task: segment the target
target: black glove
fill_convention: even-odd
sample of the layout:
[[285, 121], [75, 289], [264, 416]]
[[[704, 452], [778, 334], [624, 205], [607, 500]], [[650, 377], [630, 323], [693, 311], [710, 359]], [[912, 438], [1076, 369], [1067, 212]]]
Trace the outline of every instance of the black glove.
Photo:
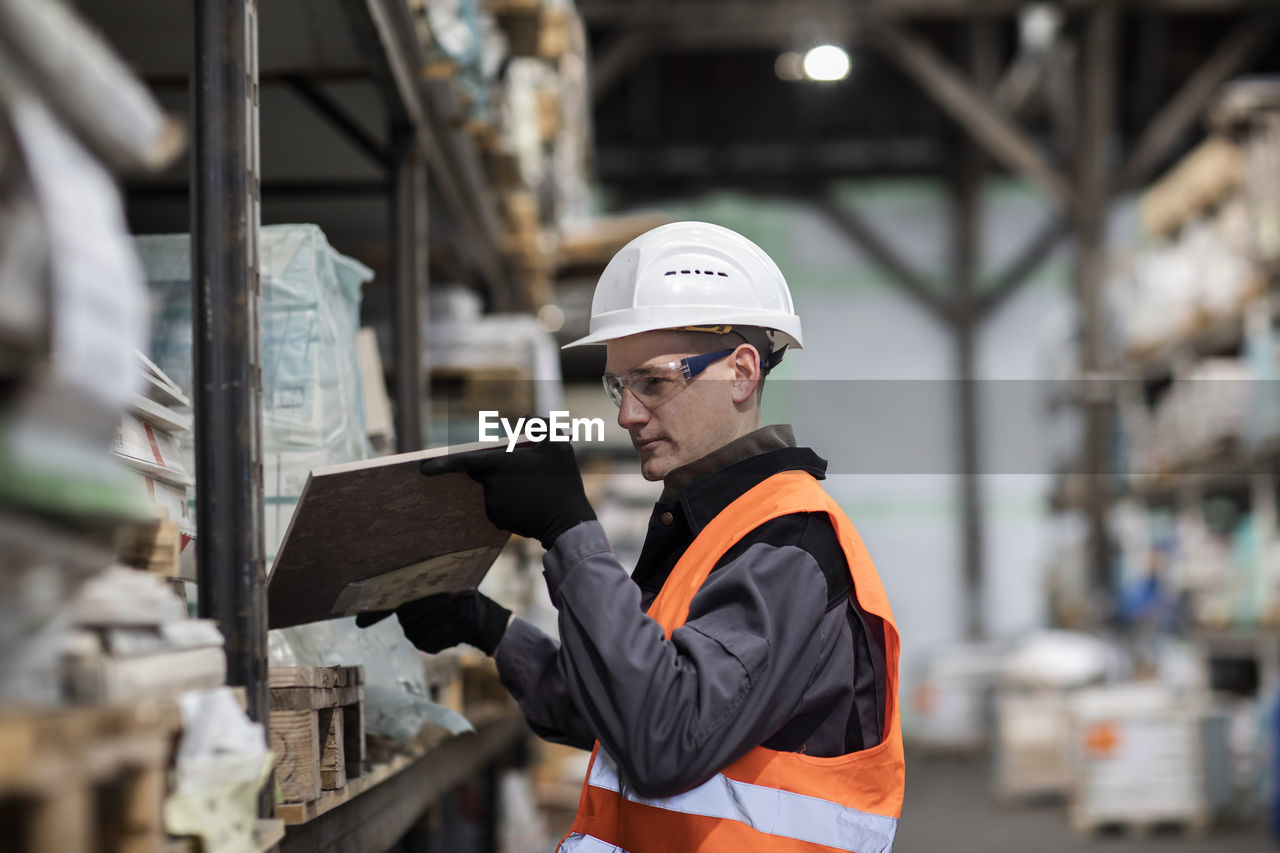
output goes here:
[[[468, 643], [490, 655], [494, 653], [505, 632], [511, 612], [478, 591], [472, 590], [463, 593], [434, 595], [402, 604], [395, 611], [407, 638], [420, 650], [430, 653], [437, 653], [461, 643]], [[362, 628], [374, 624], [389, 615], [391, 610], [358, 614], [355, 624]]]
[[457, 471], [463, 471], [484, 487], [486, 515], [495, 526], [522, 536], [538, 539], [546, 550], [550, 550], [561, 533], [582, 522], [596, 519], [595, 512], [586, 498], [572, 446], [568, 443], [549, 441], [520, 447], [509, 453], [502, 449], [423, 461], [421, 470], [424, 475], [435, 475]]

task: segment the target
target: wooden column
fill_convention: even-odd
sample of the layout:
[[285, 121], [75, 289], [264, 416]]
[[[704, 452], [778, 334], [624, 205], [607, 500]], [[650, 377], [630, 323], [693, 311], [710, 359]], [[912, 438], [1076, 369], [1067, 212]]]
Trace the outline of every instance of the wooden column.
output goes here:
[[[952, 245], [956, 292], [954, 299], [955, 341], [957, 368], [958, 453], [960, 462], [959, 486], [962, 523], [962, 564], [965, 594], [965, 635], [971, 641], [981, 640], [985, 635], [984, 613], [985, 585], [983, 566], [984, 531], [981, 483], [980, 422], [976, 353], [981, 305], [977, 291], [980, 270], [983, 238], [981, 193], [986, 164], [982, 151], [972, 139], [965, 140], [952, 187], [953, 215]], [[993, 21], [978, 17], [968, 27], [968, 53], [976, 87], [980, 94], [988, 94], [997, 76], [998, 48]]]
[[[1076, 253], [1075, 280], [1080, 311], [1081, 373], [1086, 380], [1098, 378], [1107, 365], [1103, 295], [1105, 273], [1106, 231], [1110, 169], [1109, 146], [1113, 120], [1118, 9], [1114, 0], [1101, 0], [1087, 15], [1084, 39], [1081, 141], [1077, 166]], [[1109, 402], [1096, 396], [1085, 408], [1085, 431], [1081, 462], [1085, 473], [1090, 565], [1095, 591], [1104, 608], [1109, 611], [1112, 591], [1111, 554], [1107, 524], [1110, 481]]]

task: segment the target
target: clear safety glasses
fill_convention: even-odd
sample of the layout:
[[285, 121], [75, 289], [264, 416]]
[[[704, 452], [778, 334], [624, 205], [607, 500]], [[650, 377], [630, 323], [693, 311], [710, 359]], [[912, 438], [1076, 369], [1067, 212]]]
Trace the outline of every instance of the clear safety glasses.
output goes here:
[[633, 369], [622, 376], [606, 373], [602, 378], [606, 393], [615, 406], [620, 408], [624, 390], [629, 390], [646, 409], [652, 410], [662, 405], [684, 389], [692, 379], [702, 372], [711, 364], [735, 351], [735, 347], [655, 365], [648, 365]]

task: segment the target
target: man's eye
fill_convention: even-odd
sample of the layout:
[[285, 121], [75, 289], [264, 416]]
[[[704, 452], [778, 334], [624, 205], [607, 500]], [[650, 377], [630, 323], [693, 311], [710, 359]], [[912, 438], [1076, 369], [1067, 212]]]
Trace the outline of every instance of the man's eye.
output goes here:
[[641, 378], [636, 384], [636, 389], [639, 394], [650, 396], [658, 395], [664, 392], [670, 380], [664, 377], [653, 376]]

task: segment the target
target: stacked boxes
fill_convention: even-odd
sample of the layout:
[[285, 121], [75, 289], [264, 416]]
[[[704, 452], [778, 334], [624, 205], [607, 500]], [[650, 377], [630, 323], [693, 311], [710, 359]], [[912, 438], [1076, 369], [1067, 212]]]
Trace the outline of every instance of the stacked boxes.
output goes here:
[[1193, 833], [1202, 832], [1216, 814], [1228, 805], [1231, 795], [1227, 715], [1181, 697], [1159, 684], [1133, 684], [1083, 690], [1073, 700], [1073, 752], [1079, 762], [1072, 789], [1071, 823], [1079, 832], [1088, 832], [1111, 825], [1149, 827], [1164, 823], [1178, 823]]

